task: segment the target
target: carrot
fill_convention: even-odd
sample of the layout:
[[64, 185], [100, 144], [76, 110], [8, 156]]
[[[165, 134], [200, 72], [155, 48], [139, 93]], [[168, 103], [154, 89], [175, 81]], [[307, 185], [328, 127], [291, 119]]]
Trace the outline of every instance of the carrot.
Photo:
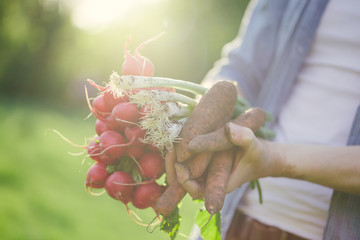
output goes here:
[[155, 212], [164, 216], [169, 216], [176, 208], [178, 204], [183, 198], [186, 194], [187, 193], [186, 191], [176, 179], [168, 186], [168, 187], [165, 191], [160, 197], [157, 201], [157, 202], [155, 206]]
[[214, 131], [225, 117], [231, 115], [233, 112], [237, 97], [237, 90], [235, 85], [229, 81], [220, 81], [215, 84], [205, 93], [196, 106], [191, 115], [183, 127], [179, 135], [181, 140], [175, 147], [178, 162], [184, 162], [192, 156], [192, 153], [188, 150], [188, 145], [191, 140], [197, 136]]
[[182, 185], [183, 184], [193, 190], [192, 195], [193, 199], [201, 199], [204, 197], [205, 187], [205, 183], [206, 179], [202, 176], [195, 180], [191, 180], [186, 174], [188, 174], [188, 170], [180, 163], [176, 163], [177, 168], [183, 168], [182, 175], [178, 177], [186, 182], [180, 184], [179, 180], [175, 178], [158, 200], [155, 206], [155, 212], [162, 215], [166, 217], [170, 215], [176, 208], [179, 203], [183, 199], [187, 192]]
[[208, 212], [213, 215], [220, 211], [223, 206], [226, 193], [226, 189], [229, 176], [232, 168], [234, 153], [234, 149], [231, 148], [227, 150], [215, 153], [214, 157], [211, 162], [208, 171], [205, 190], [205, 207]]
[[184, 163], [185, 167], [188, 169], [189, 173], [189, 179], [194, 179], [198, 178], [203, 175], [203, 174], [206, 170], [209, 163], [213, 155], [213, 152], [203, 152], [196, 155]]
[[172, 184], [172, 182], [176, 180], [176, 173], [174, 165], [175, 165], [176, 161], [176, 154], [174, 149], [172, 148], [171, 150], [167, 151], [164, 158], [165, 162], [165, 164], [166, 180], [167, 184]]
[[[208, 212], [213, 215], [220, 211], [223, 207], [228, 179], [234, 164], [234, 146], [227, 138], [228, 129], [226, 124], [222, 129], [219, 129], [213, 133], [201, 136], [204, 141], [208, 141], [206, 147], [214, 151], [217, 151], [209, 166], [205, 190], [205, 206]], [[260, 108], [252, 108], [239, 115], [236, 119], [231, 122], [249, 128], [255, 133], [263, 124], [265, 120], [265, 112]], [[201, 140], [199, 137], [196, 141]], [[194, 146], [197, 147], [196, 143]]]
[[[190, 141], [189, 146], [190, 151], [196, 153], [207, 151], [219, 151], [228, 149], [232, 147], [233, 145], [228, 139], [225, 134], [224, 127], [222, 127], [213, 132], [195, 137], [195, 138]], [[265, 113], [263, 109], [257, 107], [251, 108], [241, 114], [231, 122], [251, 129], [255, 132], [264, 124], [265, 120]]]
[[[214, 152], [206, 150], [202, 152], [197, 154], [189, 159], [184, 163], [184, 167], [188, 168], [189, 174], [189, 178], [188, 180], [192, 179], [196, 179], [202, 176], [206, 170], [209, 163], [212, 158]], [[232, 113], [227, 116], [224, 116], [224, 117], [219, 124], [217, 128], [218, 129], [223, 129], [225, 124], [230, 121], [233, 115]], [[199, 137], [202, 136], [201, 134]], [[197, 138], [196, 136], [195, 139]]]
[[[191, 189], [190, 195], [194, 198], [197, 199], [203, 198], [204, 189], [203, 188], [204, 182], [199, 183], [197, 178], [201, 177], [206, 170], [209, 163], [213, 154], [212, 152], [207, 152], [198, 154], [185, 163], [175, 163], [173, 156], [176, 153], [173, 151], [168, 151], [165, 157], [165, 164], [167, 172], [171, 170], [172, 174], [171, 180], [168, 176], [166, 176], [169, 186], [167, 189], [158, 200], [154, 210], [164, 216], [169, 216], [176, 208], [176, 207], [187, 193], [183, 186], [187, 187], [187, 189]], [[175, 174], [173, 166], [175, 164], [176, 168], [176, 172]], [[181, 183], [177, 180], [180, 179]]]
[[189, 169], [182, 163], [176, 163], [175, 166], [177, 175], [177, 179], [182, 186], [187, 190], [190, 196], [194, 199], [202, 199], [204, 196], [204, 185], [205, 187], [204, 180], [205, 180], [204, 176], [202, 176], [207, 174], [203, 174], [200, 178], [195, 179], [191, 178]]
[[[219, 81], [205, 93], [196, 106], [191, 115], [183, 127], [179, 135], [181, 141], [175, 145], [175, 151], [178, 162], [184, 162], [190, 158], [192, 154], [188, 149], [188, 143], [195, 137], [199, 135], [209, 133], [225, 123], [233, 113], [234, 108], [237, 98], [237, 91], [236, 87], [232, 82], [226, 81]], [[169, 216], [176, 208], [178, 204], [187, 193], [177, 179], [171, 179], [171, 183], [167, 189], [158, 200], [154, 210], [164, 216]], [[189, 166], [179, 165], [178, 169], [181, 167], [183, 175], [182, 178], [187, 179], [200, 176], [204, 173], [213, 153], [206, 153], [208, 156], [201, 161], [199, 161], [197, 156], [194, 157], [193, 161], [189, 161]], [[201, 185], [194, 182], [185, 182], [187, 185], [192, 184], [195, 188], [200, 189]], [[190, 172], [186, 172], [188, 166], [192, 171]]]
[[[175, 210], [177, 206], [186, 194], [187, 192], [183, 187], [183, 183], [190, 188], [194, 190], [191, 196], [197, 199], [203, 198], [203, 194], [204, 192], [203, 188], [204, 184], [204, 180], [199, 183], [196, 181], [187, 181], [191, 179], [190, 178], [188, 169], [184, 165], [180, 163], [176, 163], [169, 160], [173, 158], [169, 156], [175, 153], [171, 152], [168, 152], [165, 158], [170, 163], [175, 164], [177, 170], [175, 175], [177, 177], [170, 179], [169, 185], [168, 187], [158, 200], [155, 207], [155, 211], [160, 214], [164, 216], [168, 216]], [[181, 184], [178, 179], [183, 182]]]

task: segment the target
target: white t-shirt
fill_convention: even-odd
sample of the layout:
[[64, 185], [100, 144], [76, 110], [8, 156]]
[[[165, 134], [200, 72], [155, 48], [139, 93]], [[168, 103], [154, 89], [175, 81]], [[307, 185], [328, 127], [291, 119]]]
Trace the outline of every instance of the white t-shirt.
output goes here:
[[[279, 142], [336, 145], [345, 145], [350, 132], [351, 126], [357, 107], [360, 103], [360, 1], [354, 0], [333, 0], [329, 3], [321, 21], [312, 47], [298, 76], [296, 84], [293, 89], [279, 116], [275, 129], [277, 136], [275, 140]], [[283, 178], [265, 178], [260, 180], [264, 201], [261, 206], [258, 202], [258, 192], [249, 190], [244, 197], [239, 206], [244, 213], [264, 223], [275, 226], [308, 239], [321, 239], [326, 222], [328, 209], [332, 193], [332, 189], [305, 181]]]

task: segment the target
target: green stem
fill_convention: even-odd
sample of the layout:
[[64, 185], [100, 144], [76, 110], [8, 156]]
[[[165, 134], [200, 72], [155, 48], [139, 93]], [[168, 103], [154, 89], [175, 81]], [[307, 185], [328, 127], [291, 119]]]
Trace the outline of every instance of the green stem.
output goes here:
[[[135, 76], [131, 75], [119, 76], [115, 71], [110, 77], [110, 85], [115, 92], [119, 89], [123, 90], [130, 89], [142, 88], [147, 87], [166, 87], [173, 88], [189, 92], [198, 95], [203, 95], [209, 89], [199, 84], [187, 81], [169, 78], [157, 77]], [[241, 109], [245, 109], [249, 108], [249, 104], [246, 100], [239, 96], [236, 103], [237, 107]]]
[[182, 80], [173, 79], [169, 78], [156, 77], [134, 76], [130, 75], [120, 76], [114, 72], [110, 77], [110, 85], [114, 90], [119, 89], [124, 89], [122, 90], [131, 89], [141, 88], [148, 87], [167, 87], [182, 90], [199, 95], [203, 95], [208, 89], [199, 84]]
[[135, 94], [130, 96], [132, 102], [137, 103], [141, 105], [154, 103], [157, 102], [157, 103], [164, 102], [180, 102], [189, 106], [193, 108], [197, 105], [197, 101], [191, 98], [184, 95], [178, 93], [165, 91], [155, 90], [143, 90]]
[[163, 96], [158, 98], [160, 101], [175, 102], [180, 102], [189, 106], [193, 109], [197, 104], [198, 102], [195, 100], [191, 98], [181, 94], [172, 92], [160, 91], [158, 91], [164, 93], [159, 95]]
[[242, 113], [246, 111], [246, 110], [250, 108], [250, 106], [244, 106], [240, 104], [237, 101], [235, 107], [233, 117], [234, 118], [238, 116]]
[[270, 129], [269, 129], [264, 126], [263, 126], [256, 132], [256, 136], [259, 137], [263, 138], [264, 139], [273, 139], [275, 136], [275, 132]]
[[169, 116], [169, 118], [173, 118], [178, 119], [190, 116], [193, 110], [194, 109], [188, 106], [181, 106], [179, 110], [175, 113]]
[[263, 203], [262, 190], [260, 185], [259, 180], [255, 180], [256, 185], [258, 192], [260, 205], [261, 204]]

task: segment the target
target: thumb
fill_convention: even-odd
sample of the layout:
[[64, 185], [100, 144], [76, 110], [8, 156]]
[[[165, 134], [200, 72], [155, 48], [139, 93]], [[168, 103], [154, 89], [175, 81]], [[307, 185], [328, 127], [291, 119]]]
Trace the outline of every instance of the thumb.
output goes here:
[[228, 139], [235, 145], [243, 148], [247, 148], [253, 141], [255, 138], [255, 136], [253, 132], [250, 128], [244, 127], [231, 122], [230, 122], [225, 125], [225, 133]]

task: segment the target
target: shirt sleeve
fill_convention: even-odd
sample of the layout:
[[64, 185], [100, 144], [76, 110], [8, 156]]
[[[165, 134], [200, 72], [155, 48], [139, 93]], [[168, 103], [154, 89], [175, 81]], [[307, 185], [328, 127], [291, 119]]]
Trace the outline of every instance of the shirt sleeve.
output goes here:
[[244, 16], [238, 33], [235, 39], [223, 47], [221, 59], [217, 61], [205, 77], [203, 84], [208, 85], [219, 80], [231, 80], [237, 82], [239, 87], [242, 91], [250, 104], [254, 104], [256, 98], [261, 88], [262, 83], [265, 78], [275, 52], [276, 46], [277, 34], [282, 13], [281, 10], [285, 8], [277, 6], [279, 1], [272, 1], [261, 0], [250, 2]]

